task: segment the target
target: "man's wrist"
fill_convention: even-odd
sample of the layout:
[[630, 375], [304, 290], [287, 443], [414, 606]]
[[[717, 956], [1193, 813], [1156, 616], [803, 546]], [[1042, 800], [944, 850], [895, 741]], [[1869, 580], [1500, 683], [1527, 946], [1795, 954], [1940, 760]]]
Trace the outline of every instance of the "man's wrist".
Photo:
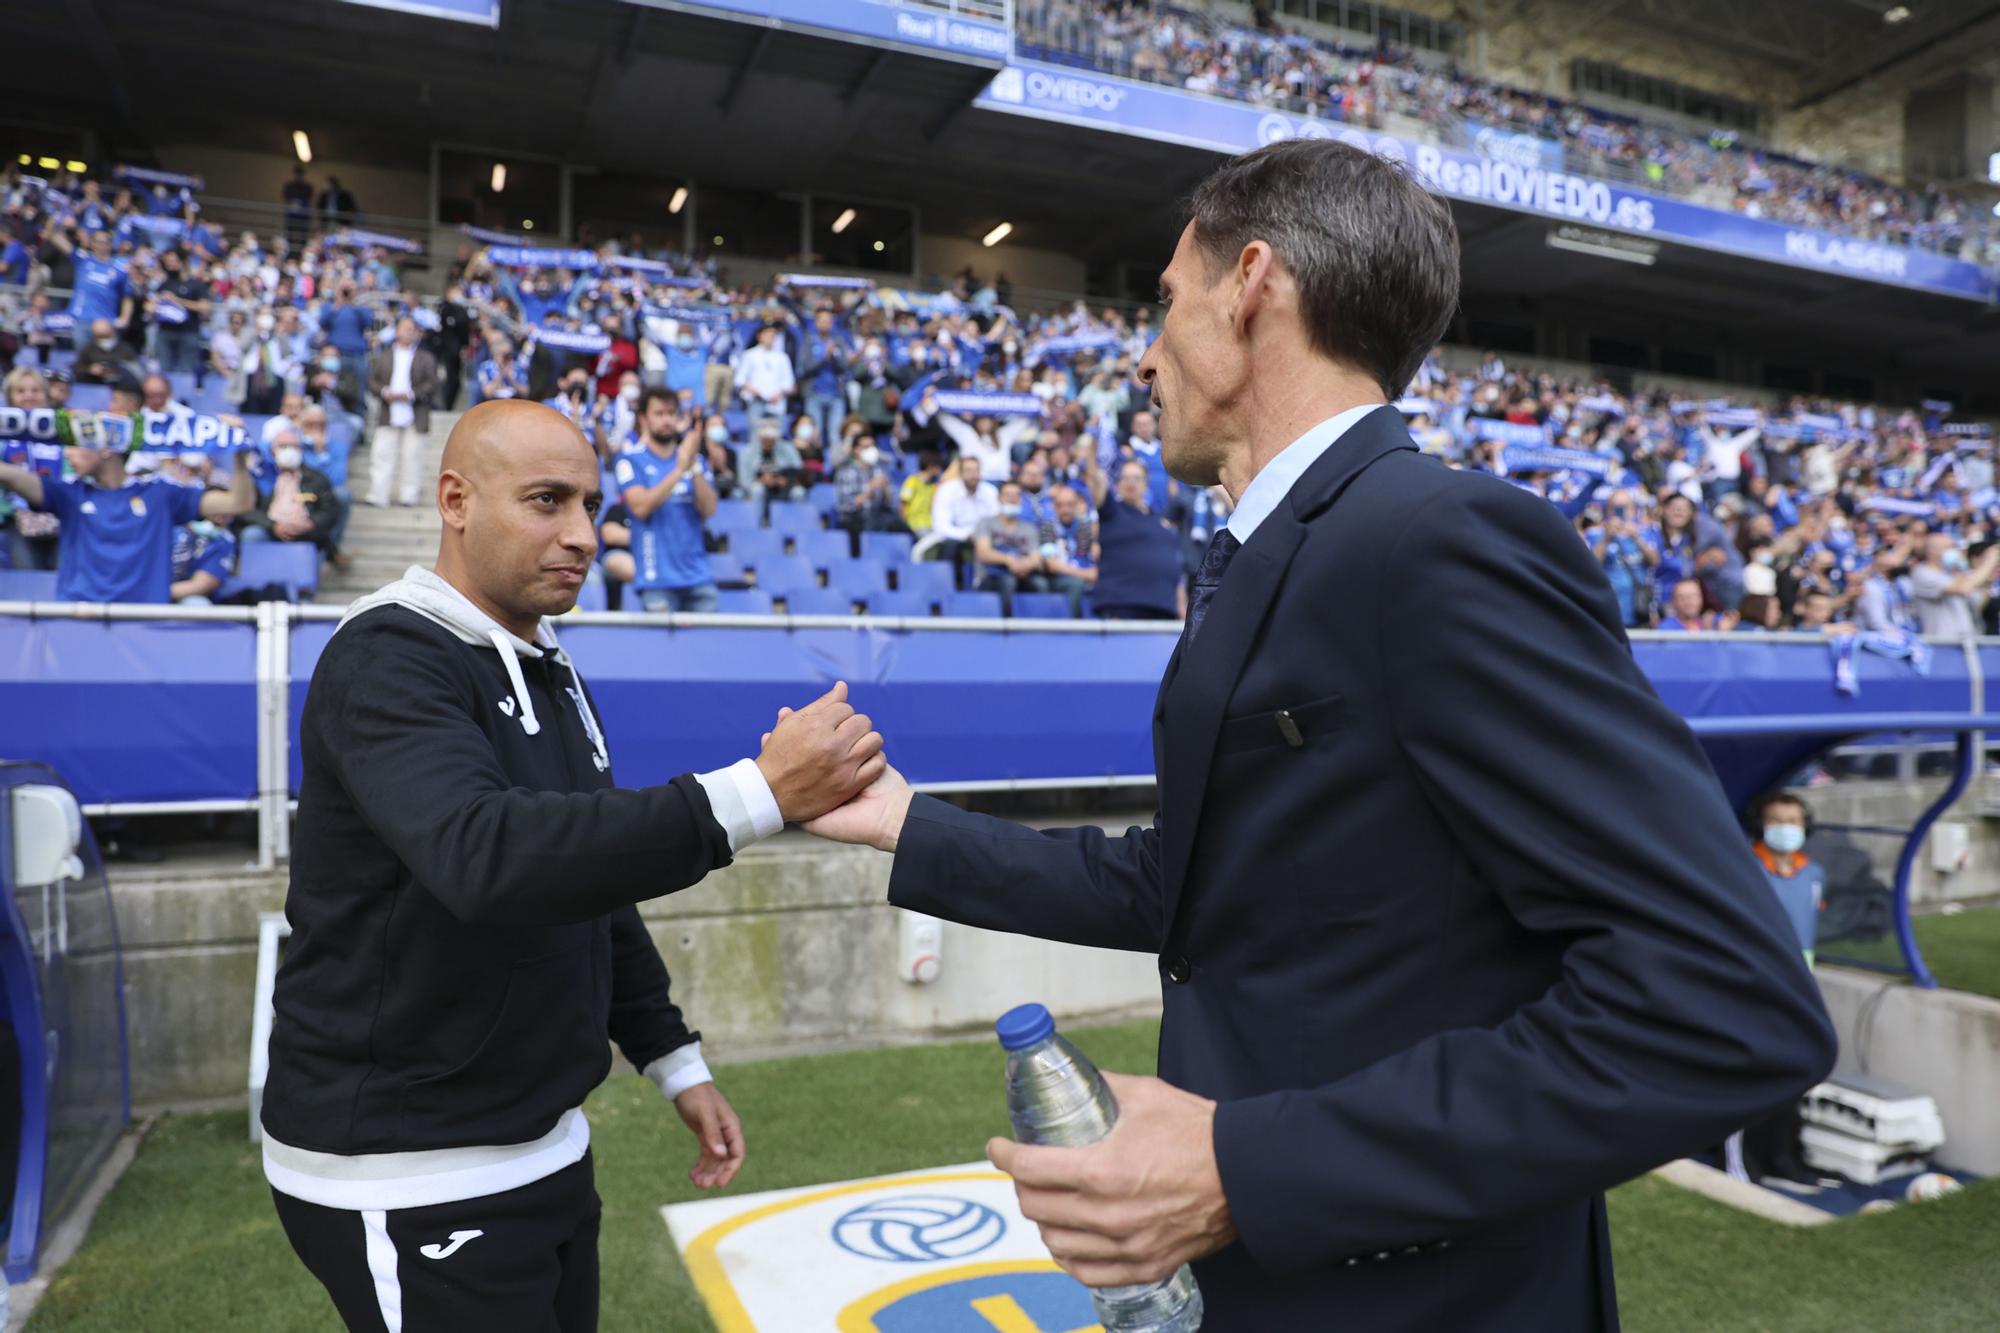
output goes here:
[[898, 849], [901, 833], [907, 821], [914, 794], [914, 790], [906, 786], [891, 798], [873, 845], [879, 850], [893, 855]]

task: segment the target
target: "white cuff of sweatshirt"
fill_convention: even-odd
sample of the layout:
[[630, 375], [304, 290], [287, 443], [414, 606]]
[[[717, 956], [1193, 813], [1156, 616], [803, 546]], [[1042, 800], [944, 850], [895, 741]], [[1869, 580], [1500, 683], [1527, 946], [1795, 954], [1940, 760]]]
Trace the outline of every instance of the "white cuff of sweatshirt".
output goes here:
[[694, 775], [710, 800], [712, 812], [727, 834], [732, 855], [782, 830], [784, 821], [774, 795], [754, 760], [746, 758], [724, 769]]
[[713, 1081], [712, 1075], [703, 1058], [699, 1039], [674, 1050], [650, 1063], [642, 1071], [645, 1076], [656, 1084], [667, 1099], [671, 1101], [695, 1086]]

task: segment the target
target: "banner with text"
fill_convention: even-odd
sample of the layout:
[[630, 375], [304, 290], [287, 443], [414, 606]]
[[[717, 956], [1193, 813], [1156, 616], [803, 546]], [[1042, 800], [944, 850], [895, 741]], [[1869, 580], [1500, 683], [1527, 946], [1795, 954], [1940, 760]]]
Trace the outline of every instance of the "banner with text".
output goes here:
[[932, 56], [997, 66], [1012, 54], [1012, 32], [1005, 23], [965, 14], [942, 14], [935, 7], [900, 4], [892, 0], [628, 0], [651, 7], [717, 15], [776, 28], [788, 27], [907, 48]]
[[1996, 275], [1976, 265], [1934, 254], [1701, 207], [1692, 203], [1459, 147], [1422, 143], [1348, 125], [1032, 61], [1017, 61], [1002, 70], [974, 101], [978, 108], [1234, 154], [1292, 137], [1333, 138], [1409, 166], [1432, 187], [1450, 197], [1562, 220], [1583, 222], [1694, 247], [1984, 302], [1996, 300]]

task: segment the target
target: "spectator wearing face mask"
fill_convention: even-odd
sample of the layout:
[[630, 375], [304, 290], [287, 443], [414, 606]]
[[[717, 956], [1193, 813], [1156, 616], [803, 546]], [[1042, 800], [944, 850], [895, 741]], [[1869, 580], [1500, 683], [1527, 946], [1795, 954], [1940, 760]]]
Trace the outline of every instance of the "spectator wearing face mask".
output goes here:
[[851, 535], [867, 531], [900, 532], [908, 530], [904, 521], [894, 478], [882, 460], [874, 435], [863, 433], [855, 438], [854, 445], [836, 471], [834, 478], [837, 491], [837, 523]]
[[514, 398], [525, 395], [528, 388], [528, 359], [519, 353], [513, 340], [498, 329], [489, 329], [486, 338], [486, 352], [477, 366], [476, 380], [481, 400]]
[[1114, 484], [1092, 460], [1089, 479], [1098, 510], [1099, 575], [1095, 610], [1098, 617], [1114, 619], [1176, 619], [1184, 613], [1187, 589], [1182, 570], [1180, 532], [1172, 518], [1152, 507], [1149, 498], [1150, 472], [1137, 457], [1120, 461]]
[[406, 317], [397, 322], [395, 341], [390, 346], [377, 349], [369, 361], [369, 393], [379, 402], [376, 428], [371, 441], [371, 483], [367, 503], [377, 508], [389, 506], [392, 488], [398, 488], [397, 504], [415, 507], [425, 476], [424, 462], [436, 376], [435, 359], [418, 344], [418, 330], [414, 321]]
[[358, 416], [363, 408], [363, 386], [361, 373], [366, 361], [348, 359], [341, 350], [330, 343], [317, 349], [305, 382], [306, 397], [330, 411], [351, 416]]
[[246, 546], [262, 541], [311, 543], [338, 568], [346, 567], [346, 558], [334, 545], [336, 533], [340, 531], [343, 507], [333, 482], [319, 471], [306, 465], [302, 441], [294, 429], [279, 434], [271, 450], [275, 470], [270, 489], [243, 523], [239, 540]]
[[207, 520], [197, 520], [174, 529], [171, 555], [170, 600], [177, 605], [211, 606], [214, 595], [234, 573], [237, 557], [237, 542], [227, 529]]
[[277, 411], [289, 389], [288, 382], [294, 366], [286, 340], [278, 336], [276, 316], [267, 310], [258, 313], [253, 321], [254, 336], [245, 354], [242, 408], [248, 414], [271, 414]]
[[731, 438], [727, 421], [719, 410], [698, 418], [700, 423], [699, 429], [710, 477], [718, 495], [736, 495], [740, 489], [736, 468], [737, 456], [730, 444]]
[[780, 345], [780, 330], [774, 325], [766, 325], [758, 331], [755, 345], [743, 352], [736, 369], [735, 380], [737, 390], [753, 423], [782, 418], [787, 400], [796, 389], [796, 379], [791, 360]]
[[879, 339], [870, 339], [862, 348], [850, 374], [850, 382], [856, 394], [855, 411], [880, 439], [893, 431], [900, 406], [902, 389], [913, 382], [906, 369], [892, 365], [886, 348]]
[[998, 512], [976, 524], [972, 539], [978, 590], [999, 592], [1005, 616], [1013, 616], [1013, 597], [1017, 591], [1044, 592], [1049, 590], [1041, 552], [1040, 533], [1020, 515], [1021, 489], [1018, 483], [1010, 480], [997, 487]]
[[1924, 540], [1924, 558], [1909, 575], [1910, 595], [1921, 634], [1957, 639], [1975, 636], [1980, 632], [1979, 617], [1986, 593], [2000, 569], [2000, 544], [1988, 546], [1976, 562], [1969, 562], [1953, 537], [1933, 533]]
[[111, 383], [136, 376], [138, 353], [130, 345], [120, 340], [111, 320], [99, 319], [90, 324], [90, 343], [79, 351], [73, 365], [73, 373], [78, 380], [94, 383]]
[[710, 355], [695, 324], [679, 321], [670, 340], [660, 349], [665, 363], [662, 382], [667, 389], [677, 394], [684, 390], [693, 391], [697, 404], [706, 407], [709, 402], [726, 403], [729, 399], [726, 391], [721, 398], [712, 397], [711, 383], [713, 372], [719, 369], [726, 382], [730, 374], [726, 366], [712, 366]]
[[248, 348], [248, 317], [242, 310], [232, 310], [227, 313], [221, 328], [211, 335], [209, 347], [209, 370], [222, 379], [224, 400], [230, 403], [241, 403], [244, 389], [243, 367]]
[[1917, 625], [1910, 609], [1910, 597], [1901, 577], [1910, 559], [1912, 544], [1907, 535], [1900, 534], [1877, 547], [1872, 558], [1872, 569], [1855, 604], [1855, 620], [1860, 629], [1866, 632], [1888, 635], [1915, 632]]

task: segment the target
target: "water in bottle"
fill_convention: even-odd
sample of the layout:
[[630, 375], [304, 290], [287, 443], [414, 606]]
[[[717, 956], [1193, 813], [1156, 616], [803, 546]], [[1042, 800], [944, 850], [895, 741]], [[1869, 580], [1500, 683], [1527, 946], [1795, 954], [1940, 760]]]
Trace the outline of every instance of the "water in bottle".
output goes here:
[[[1085, 1146], [1107, 1135], [1118, 1117], [1117, 1103], [1093, 1063], [1056, 1032], [1053, 1018], [1042, 1004], [1025, 1004], [1007, 1012], [995, 1026], [1006, 1053], [1007, 1103], [1017, 1142], [1065, 1147]], [[1091, 1293], [1104, 1333], [1194, 1333], [1201, 1325], [1203, 1308], [1200, 1290], [1185, 1264], [1166, 1280], [1140, 1285], [1094, 1289]]]

